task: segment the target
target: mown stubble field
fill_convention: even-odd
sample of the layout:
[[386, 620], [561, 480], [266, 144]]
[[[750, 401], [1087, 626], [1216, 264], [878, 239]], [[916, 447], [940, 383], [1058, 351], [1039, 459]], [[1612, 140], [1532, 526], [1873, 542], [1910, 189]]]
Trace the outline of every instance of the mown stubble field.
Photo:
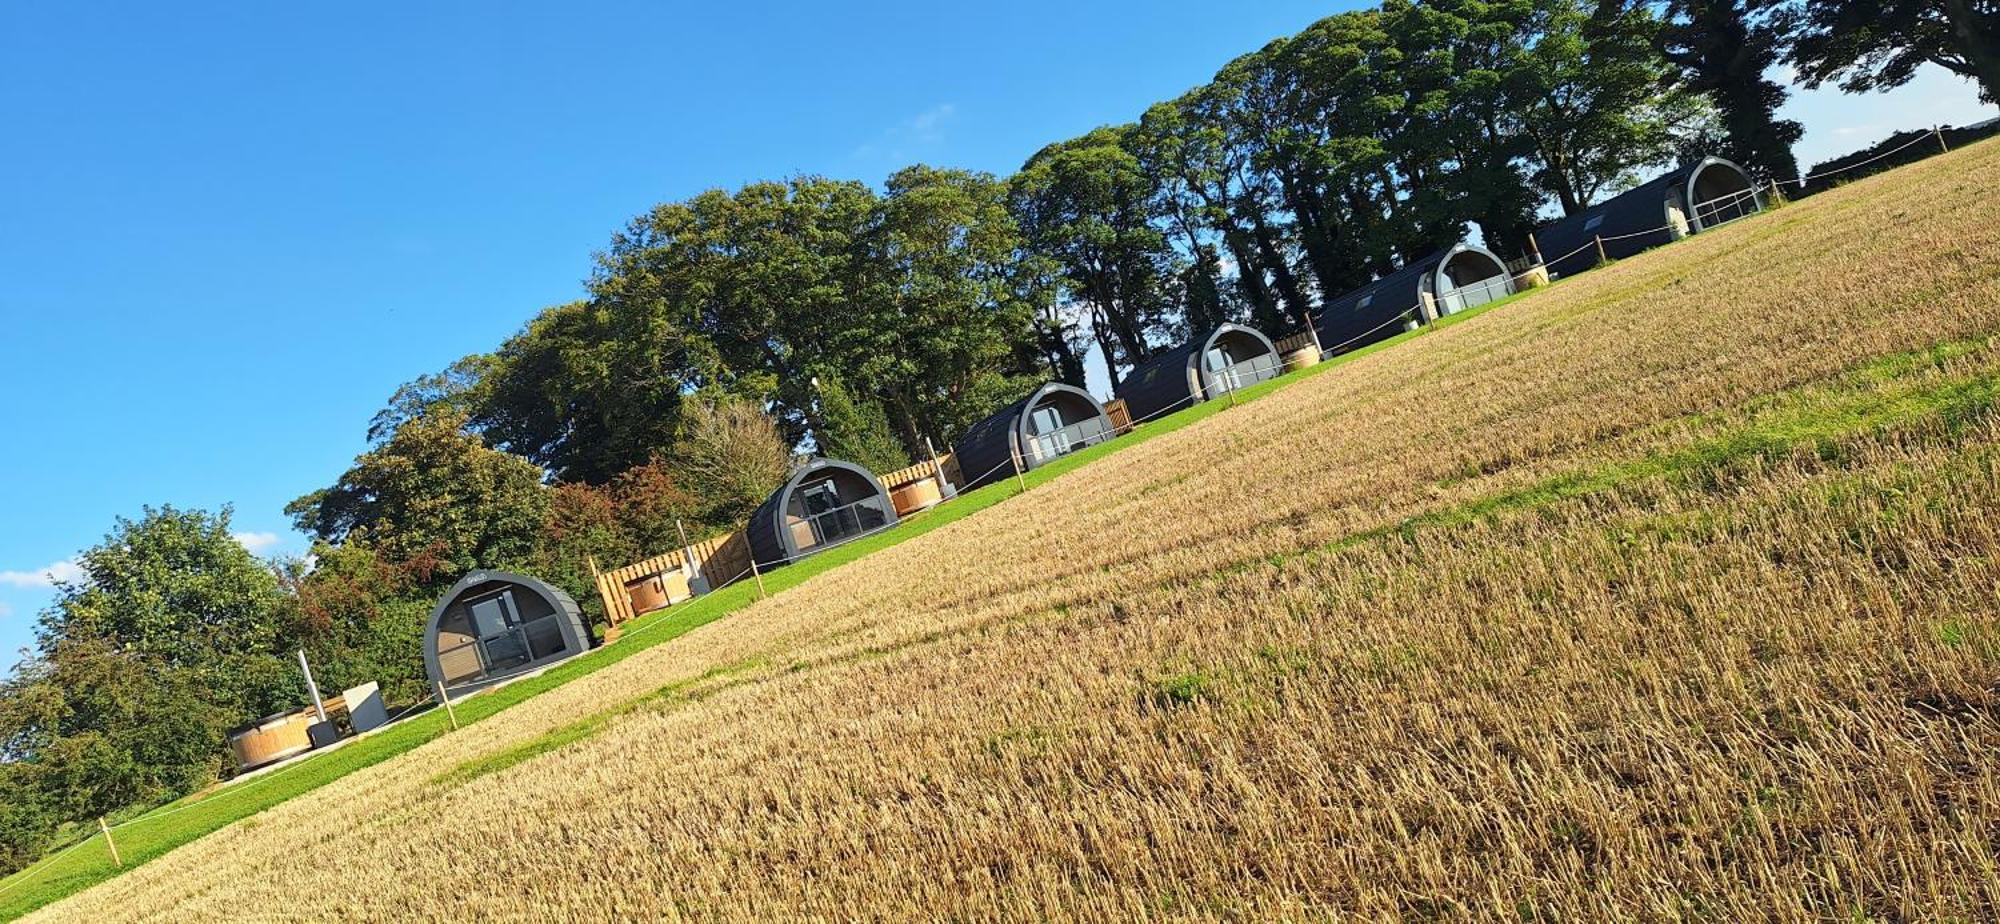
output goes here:
[[1145, 443], [931, 534], [895, 547], [169, 855], [41, 912], [46, 920], [697, 920], [848, 919], [1995, 920], [2000, 911], [2000, 432], [1993, 391], [2000, 380], [2000, 143], [1930, 160], [1590, 274]]

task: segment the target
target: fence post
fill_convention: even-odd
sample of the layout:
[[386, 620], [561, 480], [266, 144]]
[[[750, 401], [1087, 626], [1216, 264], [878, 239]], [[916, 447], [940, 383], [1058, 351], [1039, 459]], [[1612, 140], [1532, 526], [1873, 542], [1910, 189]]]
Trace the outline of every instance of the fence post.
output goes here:
[[1011, 458], [1017, 479], [1017, 483], [1020, 491], [1025, 492], [1028, 486], [1025, 485], [1023, 455], [1020, 449], [1018, 433], [1010, 428], [1009, 437]]
[[1594, 241], [1600, 264], [1609, 262], [1608, 256], [1604, 247], [1603, 240], [1601, 235], [1595, 235]]
[[1934, 126], [1933, 133], [1941, 148], [1941, 153], [1948, 153], [1950, 149], [1939, 127]]
[[104, 818], [100, 815], [99, 822], [100, 830], [104, 838], [115, 866], [122, 869], [122, 860], [115, 844], [111, 831]]
[[451, 726], [454, 731], [458, 730], [460, 726], [455, 716], [455, 712], [442, 681], [435, 682], [437, 697], [446, 710]]
[[758, 588], [759, 598], [760, 601], [766, 598], [765, 586], [761, 576], [761, 571], [759, 567], [754, 549], [749, 554], [752, 574]]

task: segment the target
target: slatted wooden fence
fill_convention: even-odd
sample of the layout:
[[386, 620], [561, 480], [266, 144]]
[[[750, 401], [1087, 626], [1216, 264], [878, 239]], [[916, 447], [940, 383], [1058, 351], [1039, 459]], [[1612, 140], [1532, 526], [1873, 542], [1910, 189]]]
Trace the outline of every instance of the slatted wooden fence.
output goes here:
[[750, 556], [747, 535], [740, 529], [608, 571], [597, 571], [593, 561], [595, 582], [610, 625], [615, 627], [643, 613], [635, 610], [632, 588], [635, 583], [658, 578], [667, 604], [679, 603], [692, 596], [696, 580], [705, 581], [709, 587], [721, 586], [749, 569]]
[[1303, 330], [1297, 333], [1275, 341], [1274, 345], [1281, 356], [1313, 345], [1312, 332], [1309, 330]]
[[1122, 435], [1130, 432], [1133, 425], [1129, 410], [1124, 399], [1115, 398], [1103, 404], [1107, 417], [1111, 420], [1115, 433]]
[[928, 478], [935, 478], [939, 471], [941, 462], [948, 466], [951, 454], [947, 453], [938, 460], [926, 460], [896, 471], [878, 474], [878, 479], [887, 490], [894, 490], [899, 487]]

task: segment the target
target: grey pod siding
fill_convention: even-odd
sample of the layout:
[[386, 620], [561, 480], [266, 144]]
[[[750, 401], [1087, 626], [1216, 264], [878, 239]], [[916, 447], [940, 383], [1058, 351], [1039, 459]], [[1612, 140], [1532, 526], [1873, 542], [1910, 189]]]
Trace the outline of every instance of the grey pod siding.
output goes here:
[[1114, 390], [1117, 396], [1124, 401], [1131, 420], [1136, 424], [1166, 412], [1190, 406], [1205, 399], [1205, 385], [1200, 369], [1202, 355], [1224, 338], [1260, 343], [1264, 351], [1275, 357], [1276, 349], [1268, 337], [1253, 328], [1235, 324], [1224, 324], [1207, 334], [1157, 354], [1130, 371]]
[[798, 542], [787, 516], [795, 491], [803, 484], [830, 473], [844, 485], [863, 491], [872, 491], [872, 497], [879, 501], [882, 523], [867, 525], [870, 530], [894, 525], [899, 521], [887, 492], [874, 474], [858, 464], [821, 458], [800, 467], [753, 512], [746, 527], [746, 535], [752, 555], [759, 568], [767, 569], [782, 566], [814, 552], [818, 548]]
[[1604, 242], [1605, 255], [1615, 260], [1628, 257], [1703, 229], [1699, 221], [1689, 221], [1685, 231], [1673, 227], [1676, 204], [1683, 211], [1706, 198], [1699, 195], [1696, 187], [1705, 181], [1722, 178], [1752, 190], [1755, 208], [1763, 208], [1763, 196], [1754, 193], [1754, 184], [1748, 173], [1732, 161], [1710, 156], [1688, 163], [1641, 185], [1537, 230], [1536, 240], [1552, 275], [1568, 275], [1594, 267], [1599, 259], [1593, 242], [1596, 237], [1615, 238]]
[[1042, 463], [1026, 452], [1031, 435], [1029, 431], [1030, 417], [1035, 409], [1051, 401], [1067, 401], [1080, 407], [1084, 404], [1109, 427], [1110, 421], [1101, 404], [1085, 390], [1059, 382], [1051, 382], [975, 424], [954, 445], [952, 451], [960, 470], [968, 480], [966, 490], [1015, 476], [1017, 470], [1015, 452], [1023, 452], [1025, 469], [1031, 469]]
[[1435, 295], [1450, 288], [1445, 272], [1455, 262], [1471, 256], [1489, 261], [1504, 276], [1506, 272], [1504, 261], [1490, 251], [1470, 243], [1463, 242], [1409, 263], [1395, 272], [1327, 301], [1314, 318], [1322, 347], [1331, 353], [1347, 352], [1403, 333], [1402, 317], [1419, 318], [1417, 308], [1424, 293]]
[[[427, 673], [433, 685], [442, 684], [448, 689], [462, 689], [482, 686], [580, 654], [590, 648], [593, 642], [583, 623], [580, 607], [565, 591], [526, 575], [497, 571], [475, 571], [467, 574], [443, 595], [426, 623], [423, 652]], [[455, 641], [459, 633], [446, 631], [448, 626], [455, 626], [464, 616], [464, 601], [504, 590], [514, 591], [518, 605], [535, 620], [552, 619], [554, 635], [540, 641], [548, 646], [543, 654], [499, 670], [479, 670], [474, 677], [461, 670], [447, 671], [441, 654], [464, 658], [468, 656], [463, 643]], [[447, 634], [454, 636], [456, 653], [440, 652], [440, 639]], [[475, 649], [469, 656], [481, 657]]]

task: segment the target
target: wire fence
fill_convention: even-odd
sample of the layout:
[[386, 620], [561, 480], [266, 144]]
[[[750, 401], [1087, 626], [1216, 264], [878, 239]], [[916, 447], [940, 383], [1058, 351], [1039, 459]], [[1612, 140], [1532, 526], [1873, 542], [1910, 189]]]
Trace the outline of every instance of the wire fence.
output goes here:
[[[164, 807], [116, 824], [100, 823], [100, 832], [89, 833], [14, 875], [12, 881], [0, 886], [0, 895], [20, 886], [67, 855], [103, 836], [110, 848], [110, 833], [136, 825], [153, 822], [209, 804], [204, 799], [178, 806]], [[747, 580], [758, 581], [761, 600], [764, 596], [761, 578], [764, 569], [794, 563], [883, 533], [900, 525], [900, 521], [871, 528], [799, 553], [760, 563], [753, 552], [748, 566], [687, 605], [692, 606], [722, 590]], [[1600, 235], [1555, 258], [1544, 258], [1520, 273], [1505, 273], [1511, 289], [1516, 289], [1520, 281], [1596, 246], [1602, 253], [1602, 243], [1640, 237], [1673, 230], [1671, 223], [1657, 227], [1616, 235]], [[1942, 132], [1935, 127], [1904, 144], [1863, 161], [1793, 180], [1770, 180], [1771, 190], [1781, 192], [1782, 184], [1797, 183], [1802, 189], [1808, 182], [1860, 168], [1897, 154], [1923, 141], [1934, 139], [1943, 147]], [[1395, 314], [1371, 328], [1318, 351], [1322, 360], [1394, 325], [1409, 323], [1423, 308], [1421, 302]], [[1130, 420], [1132, 427], [1154, 421], [1213, 397], [1211, 388], [1205, 387], [1154, 411]], [[385, 730], [420, 710], [428, 710], [444, 704], [445, 690], [407, 706], [370, 731]], [[1017, 494], [1026, 492], [1025, 467], [1018, 457], [1011, 457], [964, 483], [977, 484], [1011, 466], [1022, 478]], [[306, 764], [302, 759], [257, 778], [265, 782]], [[633, 628], [625, 634], [634, 637], [667, 621], [659, 619]], [[1756, 187], [1709, 201], [1705, 205], [1731, 198], [1757, 195]], [[1242, 386], [1232, 377], [1227, 377], [1227, 395], [1233, 400]], [[1258, 383], [1278, 376], [1271, 375], [1258, 378]], [[1757, 210], [1749, 210], [1736, 217], [1746, 217]], [[1490, 285], [1492, 277], [1476, 285]], [[318, 752], [310, 750], [304, 757]], [[1100, 440], [1082, 444], [1093, 445]]]
[[1945, 144], [1941, 128], [1933, 127], [1930, 131], [1922, 133], [1894, 149], [1880, 153], [1866, 160], [1819, 173], [1803, 176], [1795, 180], [1773, 181], [1774, 185], [1780, 182], [1797, 184], [1803, 189], [1809, 181], [1847, 172], [1879, 161], [1898, 153], [1926, 140], [1934, 140], [1943, 148]]

